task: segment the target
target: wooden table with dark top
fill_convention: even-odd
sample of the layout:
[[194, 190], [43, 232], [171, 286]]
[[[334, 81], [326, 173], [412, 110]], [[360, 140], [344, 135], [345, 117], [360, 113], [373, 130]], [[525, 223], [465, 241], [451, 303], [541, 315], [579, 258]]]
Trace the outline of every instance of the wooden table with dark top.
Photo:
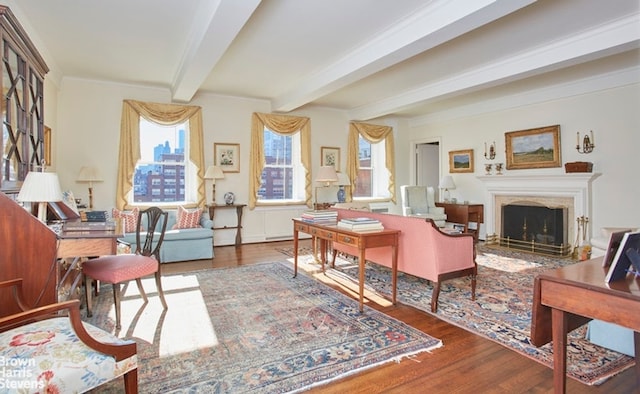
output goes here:
[[351, 246], [358, 248], [359, 252], [358, 260], [359, 266], [359, 311], [363, 312], [364, 277], [365, 267], [365, 252], [367, 248], [390, 247], [392, 255], [392, 303], [396, 305], [397, 267], [397, 261], [400, 230], [386, 229], [375, 232], [366, 232], [360, 233], [347, 230], [340, 228], [335, 225], [322, 225], [306, 222], [299, 219], [293, 219], [294, 265], [294, 278], [297, 274], [298, 248], [298, 238], [299, 232], [307, 233], [320, 240], [321, 257], [323, 271], [326, 260], [328, 242], [335, 242]]
[[542, 273], [535, 278], [532, 309], [531, 340], [534, 345], [539, 347], [553, 340], [554, 366], [554, 388], [556, 393], [564, 393], [566, 389], [566, 351], [567, 333], [592, 319], [596, 319], [620, 325], [634, 330], [635, 363], [637, 384], [640, 388], [640, 278], [630, 276], [623, 280], [605, 283], [606, 269], [602, 267], [602, 257], [597, 258]]

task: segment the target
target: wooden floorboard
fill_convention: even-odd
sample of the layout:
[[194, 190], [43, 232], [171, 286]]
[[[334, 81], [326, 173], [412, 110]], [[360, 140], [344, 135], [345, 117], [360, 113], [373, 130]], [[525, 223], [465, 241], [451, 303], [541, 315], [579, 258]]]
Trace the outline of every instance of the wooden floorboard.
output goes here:
[[[368, 305], [443, 341], [444, 346], [429, 353], [423, 353], [397, 363], [393, 362], [358, 373], [328, 384], [311, 389], [310, 393], [435, 393], [553, 393], [553, 370], [501, 345], [443, 321], [429, 314], [405, 305], [385, 306], [369, 303]], [[291, 241], [215, 247], [215, 259], [163, 264], [162, 269], [163, 274], [177, 273], [203, 269], [229, 267], [282, 260], [286, 257], [276, 249], [293, 246]], [[587, 386], [571, 378], [567, 378], [567, 393], [640, 393], [640, 389], [635, 386], [635, 370], [631, 368], [598, 386]], [[309, 240], [302, 240], [300, 246], [310, 246]]]

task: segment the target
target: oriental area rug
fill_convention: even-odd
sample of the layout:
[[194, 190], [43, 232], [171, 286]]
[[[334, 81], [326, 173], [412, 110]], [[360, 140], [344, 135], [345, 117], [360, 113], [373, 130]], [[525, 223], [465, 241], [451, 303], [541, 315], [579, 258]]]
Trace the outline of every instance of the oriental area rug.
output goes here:
[[[477, 251], [478, 275], [475, 301], [471, 300], [470, 278], [459, 278], [442, 282], [436, 317], [501, 344], [541, 363], [553, 369], [553, 349], [550, 343], [538, 348], [530, 343], [530, 333], [534, 278], [543, 271], [575, 263], [569, 259], [557, 258], [490, 247], [480, 244]], [[567, 375], [588, 385], [600, 385], [609, 378], [634, 365], [634, 358], [596, 345], [585, 339], [586, 325], [568, 333], [567, 358]], [[398, 273], [397, 301], [429, 313], [433, 286], [425, 280], [405, 274]], [[367, 264], [365, 273], [366, 287], [372, 294], [391, 296], [391, 279], [390, 270], [377, 264]], [[358, 266], [352, 258], [337, 258], [335, 270], [327, 270], [327, 275], [342, 283], [347, 279], [357, 283]], [[310, 249], [302, 247], [299, 251], [299, 268], [310, 271], [319, 270], [320, 266], [315, 260]], [[284, 254], [292, 256], [292, 248], [279, 250]]]
[[[441, 341], [368, 307], [360, 314], [358, 302], [300, 272], [294, 279], [292, 267], [288, 262], [275, 262], [162, 276], [163, 287], [169, 308], [163, 311], [152, 279], [142, 281], [149, 298], [148, 304], [144, 305], [134, 282], [126, 289], [122, 304], [122, 329], [116, 332], [111, 286], [103, 286], [94, 306], [94, 316], [85, 320], [119, 336], [135, 340], [138, 344], [139, 388], [142, 393], [174, 392], [179, 393], [281, 393], [302, 391], [384, 363], [395, 361], [442, 346]], [[121, 392], [123, 382], [119, 380], [101, 387], [94, 392]]]

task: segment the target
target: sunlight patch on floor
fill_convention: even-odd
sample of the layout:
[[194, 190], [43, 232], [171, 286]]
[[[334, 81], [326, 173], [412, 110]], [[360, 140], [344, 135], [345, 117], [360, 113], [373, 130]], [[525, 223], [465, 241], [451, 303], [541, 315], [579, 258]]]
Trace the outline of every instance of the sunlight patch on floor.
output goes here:
[[506, 272], [518, 272], [529, 269], [535, 268], [540, 266], [540, 264], [522, 259], [505, 257], [497, 254], [487, 253], [485, 252], [478, 255], [476, 259], [477, 264], [490, 268]]
[[[148, 305], [143, 305], [143, 301], [134, 282], [131, 282], [127, 288], [121, 304], [122, 314], [122, 328], [121, 333], [125, 333], [129, 336], [139, 338], [150, 343], [158, 342], [159, 357], [182, 353], [218, 345], [218, 340], [197, 280], [195, 275], [163, 276], [162, 283], [168, 309], [164, 311], [157, 292], [154, 278], [144, 278], [142, 283], [149, 300]], [[115, 312], [113, 307], [109, 314], [115, 319]]]

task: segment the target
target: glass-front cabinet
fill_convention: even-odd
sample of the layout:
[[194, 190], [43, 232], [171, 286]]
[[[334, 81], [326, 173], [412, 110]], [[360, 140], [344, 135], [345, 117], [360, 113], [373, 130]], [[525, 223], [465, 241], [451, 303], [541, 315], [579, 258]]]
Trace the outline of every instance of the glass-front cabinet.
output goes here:
[[47, 66], [9, 8], [0, 5], [0, 48], [2, 56], [2, 75], [0, 88], [2, 92], [1, 103], [2, 134], [0, 140], [2, 151], [0, 190], [7, 193], [17, 192], [27, 173], [33, 170], [40, 170], [44, 164], [44, 77], [48, 70]]

